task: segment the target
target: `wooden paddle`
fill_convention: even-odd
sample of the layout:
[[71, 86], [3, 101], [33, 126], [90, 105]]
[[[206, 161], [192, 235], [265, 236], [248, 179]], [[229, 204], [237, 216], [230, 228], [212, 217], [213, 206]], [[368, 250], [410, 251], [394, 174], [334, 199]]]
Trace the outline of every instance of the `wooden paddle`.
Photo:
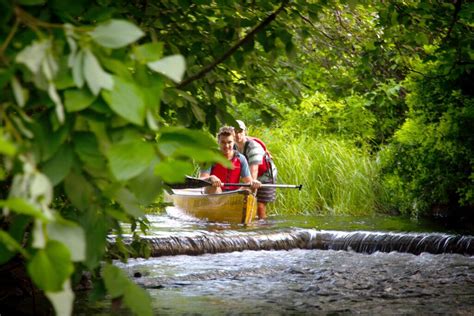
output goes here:
[[[196, 188], [200, 188], [210, 186], [212, 186], [212, 183], [206, 180], [198, 178], [186, 176], [185, 182], [176, 184], [169, 184], [170, 187], [174, 189]], [[282, 184], [267, 184], [265, 183], [261, 185], [261, 187], [280, 188], [296, 188], [300, 190], [302, 189], [302, 184], [298, 185]], [[248, 183], [223, 183], [223, 186], [232, 186], [249, 187], [252, 186]]]

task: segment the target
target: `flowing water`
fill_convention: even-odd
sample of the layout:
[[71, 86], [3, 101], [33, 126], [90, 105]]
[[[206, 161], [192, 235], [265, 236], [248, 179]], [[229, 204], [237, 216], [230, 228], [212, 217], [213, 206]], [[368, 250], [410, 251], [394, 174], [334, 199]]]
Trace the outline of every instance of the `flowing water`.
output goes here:
[[[474, 238], [468, 234], [460, 235], [435, 225], [388, 217], [371, 218], [331, 217], [275, 217], [266, 222], [245, 227], [241, 226], [221, 225], [171, 218], [167, 216], [149, 216], [150, 235], [143, 238], [150, 244], [154, 257], [133, 259], [125, 263], [115, 262], [152, 296], [154, 315], [235, 315], [246, 314], [269, 315], [298, 315], [302, 314], [331, 315], [373, 314], [390, 315], [428, 315], [439, 314], [472, 315], [474, 311]], [[105, 305], [77, 304], [76, 315], [109, 314], [109, 306]]]

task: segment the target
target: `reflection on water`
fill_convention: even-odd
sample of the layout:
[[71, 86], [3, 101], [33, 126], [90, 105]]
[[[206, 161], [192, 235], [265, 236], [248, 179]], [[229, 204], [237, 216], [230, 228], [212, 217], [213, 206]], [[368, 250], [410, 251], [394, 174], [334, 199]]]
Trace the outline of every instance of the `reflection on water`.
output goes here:
[[[116, 263], [149, 292], [153, 300], [154, 314], [159, 315], [187, 315], [191, 314], [218, 315], [263, 314], [267, 315], [332, 314], [342, 315], [363, 314], [397, 315], [402, 314], [449, 314], [470, 315], [474, 309], [474, 257], [455, 254], [434, 254], [423, 253], [419, 255], [395, 252], [366, 254], [349, 251], [292, 249], [287, 251], [277, 250], [244, 251], [193, 256], [183, 255], [131, 260], [127, 263]], [[419, 225], [412, 222], [387, 219], [378, 223], [372, 218], [365, 219], [295, 218], [273, 218], [265, 223], [256, 223], [250, 227], [209, 224], [201, 222], [185, 222], [163, 216], [150, 216], [151, 235], [156, 237], [209, 235], [218, 236], [243, 236], [275, 233], [283, 229], [304, 231], [326, 229], [349, 231], [355, 230], [405, 232], [425, 232], [436, 231], [436, 227]], [[108, 306], [98, 307], [77, 303], [75, 315], [108, 313]]]
[[152, 233], [169, 232], [177, 232], [201, 230], [210, 231], [237, 230], [252, 231], [272, 230], [280, 228], [310, 228], [322, 230], [354, 231], [359, 230], [370, 231], [413, 232], [439, 232], [457, 234], [474, 235], [474, 231], [470, 230], [466, 227], [456, 230], [452, 229], [447, 229], [442, 223], [425, 220], [415, 220], [401, 217], [382, 215], [361, 217], [347, 216], [325, 216], [321, 215], [307, 216], [298, 215], [288, 216], [272, 216], [266, 221], [256, 221], [247, 226], [234, 224], [210, 223], [189, 217], [185, 218], [172, 218], [165, 215], [151, 215], [147, 217], [150, 222], [150, 226]]

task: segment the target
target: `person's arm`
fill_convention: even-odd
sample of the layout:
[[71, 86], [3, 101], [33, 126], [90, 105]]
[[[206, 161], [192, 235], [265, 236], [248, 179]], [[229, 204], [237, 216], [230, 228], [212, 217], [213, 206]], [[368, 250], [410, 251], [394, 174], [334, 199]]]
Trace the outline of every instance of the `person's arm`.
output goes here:
[[253, 164], [249, 165], [250, 176], [251, 174], [252, 179], [257, 179], [258, 175], [258, 169], [259, 165], [257, 164]]
[[241, 175], [240, 173], [241, 178], [244, 183], [250, 183], [251, 185], [251, 190], [254, 191], [258, 189], [261, 185], [261, 182], [255, 179], [251, 176], [250, 169], [248, 164], [247, 161], [243, 155], [240, 155], [241, 167]]
[[248, 143], [246, 150], [246, 156], [248, 159], [249, 168], [251, 176], [253, 179], [257, 179], [258, 175], [258, 168], [259, 166], [262, 162], [265, 152], [263, 149], [257, 142], [250, 140]]
[[209, 181], [212, 185], [212, 186], [217, 188], [222, 186], [222, 182], [221, 181], [218, 177], [214, 175], [210, 175], [210, 169], [208, 169], [200, 172], [200, 174], [199, 178], [202, 179]]

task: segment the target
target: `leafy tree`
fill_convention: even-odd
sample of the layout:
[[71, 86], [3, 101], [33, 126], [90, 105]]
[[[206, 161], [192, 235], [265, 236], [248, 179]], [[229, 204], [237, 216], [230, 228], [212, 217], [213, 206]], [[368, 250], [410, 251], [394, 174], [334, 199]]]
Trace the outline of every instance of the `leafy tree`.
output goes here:
[[401, 128], [396, 132], [392, 142], [382, 153], [385, 160], [386, 183], [390, 190], [395, 207], [413, 215], [434, 214], [463, 216], [471, 212], [474, 205], [473, 192], [474, 185], [472, 152], [473, 148], [472, 127], [474, 109], [472, 98], [473, 72], [473, 55], [472, 44], [474, 37], [472, 26], [474, 7], [472, 3], [457, 1], [451, 4], [443, 3], [436, 6], [423, 3], [411, 3], [405, 4], [394, 2], [391, 7], [394, 11], [385, 10], [385, 16], [399, 22], [392, 24], [393, 31], [404, 44], [398, 47], [412, 55], [412, 62], [406, 66], [411, 68], [411, 74], [404, 82], [407, 92], [406, 101], [409, 107], [408, 117]]
[[[71, 281], [77, 280], [83, 270], [89, 270], [98, 276], [112, 298], [122, 298], [126, 305], [138, 314], [151, 314], [149, 299], [145, 292], [127, 279], [119, 269], [107, 264], [101, 269], [101, 262], [106, 254], [106, 236], [115, 232], [119, 245], [122, 231], [119, 222], [145, 225], [143, 207], [154, 201], [163, 188], [163, 182], [177, 182], [194, 169], [192, 161], [203, 162], [223, 159], [215, 152], [216, 143], [208, 133], [169, 127], [159, 115], [160, 102], [167, 94], [165, 88], [181, 81], [185, 68], [185, 59], [179, 54], [163, 56], [163, 43], [151, 40], [135, 23], [112, 17], [121, 6], [109, 7], [107, 2], [82, 1], [71, 4], [59, 1], [24, 1], [1, 1], [0, 89], [2, 97], [0, 107], [0, 169], [1, 181], [0, 206], [4, 209], [0, 221], [0, 265], [13, 261], [24, 262], [27, 273], [36, 287], [43, 291], [58, 314], [70, 314], [74, 297]], [[122, 256], [129, 255], [125, 249]]]

